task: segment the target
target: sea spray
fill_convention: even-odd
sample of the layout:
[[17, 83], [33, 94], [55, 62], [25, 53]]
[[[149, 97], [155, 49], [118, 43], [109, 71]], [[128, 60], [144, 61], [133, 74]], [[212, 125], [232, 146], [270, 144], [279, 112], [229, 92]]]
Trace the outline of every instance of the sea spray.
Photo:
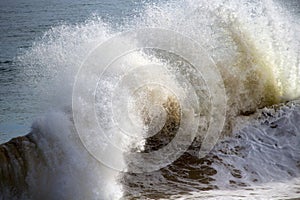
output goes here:
[[58, 112], [52, 112], [39, 119], [33, 124], [32, 131], [29, 135], [15, 139], [8, 143], [1, 146], [4, 151], [1, 151], [2, 164], [1, 169], [2, 174], [0, 182], [5, 184], [1, 188], [1, 198], [8, 199], [71, 199], [75, 197], [78, 199], [114, 199], [119, 198], [121, 194], [120, 185], [116, 185], [117, 173], [112, 170], [105, 167], [91, 157], [82, 146], [80, 141], [74, 132], [73, 126], [68, 115]]
[[[139, 17], [129, 20], [118, 30], [114, 30], [100, 19], [92, 19], [82, 24], [53, 27], [23, 55], [18, 60], [25, 65], [24, 72], [28, 77], [27, 81], [36, 83], [35, 95], [46, 101], [47, 109], [54, 107], [70, 109], [73, 85], [76, 74], [87, 55], [103, 42], [123, 31], [154, 27], [172, 30], [192, 39], [201, 45], [217, 66], [223, 78], [227, 96], [227, 119], [224, 133], [233, 137], [218, 144], [213, 153], [201, 160], [194, 160], [193, 153], [195, 149], [191, 149], [180, 159], [168, 167], [152, 173], [138, 174], [120, 174], [102, 165], [91, 156], [82, 145], [78, 138], [70, 116], [60, 111], [39, 119], [34, 123], [32, 133], [24, 138], [4, 145], [1, 150], [15, 149], [9, 145], [21, 143], [22, 154], [12, 150], [2, 154], [3, 163], [14, 163], [12, 171], [5, 164], [1, 165], [8, 171], [3, 170], [4, 184], [2, 196], [10, 198], [21, 198], [25, 196], [29, 198], [42, 198], [59, 199], [77, 198], [102, 199], [113, 198], [116, 190], [130, 197], [142, 195], [151, 198], [166, 198], [180, 193], [184, 194], [191, 191], [214, 190], [218, 188], [228, 188], [242, 187], [270, 181], [286, 180], [299, 175], [299, 160], [297, 116], [299, 111], [281, 109], [275, 111], [286, 113], [287, 126], [279, 127], [282, 123], [262, 124], [251, 121], [254, 125], [234, 133], [230, 130], [242, 128], [240, 116], [251, 115], [258, 109], [299, 97], [299, 37], [297, 33], [299, 24], [294, 17], [281, 7], [279, 3], [271, 1], [228, 1], [218, 0], [210, 2], [189, 0], [180, 2], [171, 1], [164, 4], [148, 5]], [[269, 174], [259, 170], [264, 167], [259, 165], [266, 157], [271, 159], [265, 162], [264, 166], [274, 172]], [[278, 150], [273, 141], [279, 142], [285, 149]], [[7, 173], [17, 177], [9, 181]], [[20, 164], [14, 162], [15, 157], [20, 158]], [[118, 188], [118, 182], [122, 182], [124, 188]], [[248, 169], [247, 165], [257, 163]], [[124, 176], [118, 181], [117, 175]], [[290, 145], [283, 146], [286, 140]], [[139, 150], [144, 148], [135, 145]], [[290, 119], [288, 113], [293, 113]], [[275, 121], [283, 118], [279, 116]], [[147, 145], [147, 141], [140, 145]], [[270, 158], [274, 156], [275, 162]], [[45, 109], [43, 104], [40, 109]], [[286, 134], [285, 129], [290, 130]]]

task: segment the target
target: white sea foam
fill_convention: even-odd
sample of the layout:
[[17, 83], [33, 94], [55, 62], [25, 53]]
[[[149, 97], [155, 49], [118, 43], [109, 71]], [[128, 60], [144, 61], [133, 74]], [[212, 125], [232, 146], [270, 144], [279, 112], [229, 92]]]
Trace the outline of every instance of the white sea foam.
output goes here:
[[[102, 43], [122, 31], [153, 27], [173, 30], [192, 39], [201, 45], [211, 57], [222, 75], [228, 100], [226, 128], [230, 131], [238, 115], [251, 113], [262, 107], [298, 98], [300, 94], [299, 46], [299, 22], [276, 2], [270, 0], [258, 1], [243, 0], [238, 2], [233, 0], [226, 1], [218, 0], [208, 2], [193, 0], [180, 1], [175, 1], [145, 6], [145, 11], [138, 17], [129, 20], [118, 30], [114, 30], [100, 19], [93, 18], [81, 24], [54, 27], [45, 33], [44, 37], [34, 43], [32, 48], [18, 59], [28, 67], [23, 70], [30, 82], [36, 82], [36, 92], [46, 103], [47, 110], [57, 106], [60, 110], [71, 107], [73, 86], [76, 74], [89, 53]], [[54, 113], [37, 120], [32, 127], [38, 131], [34, 137], [49, 166], [45, 169], [41, 168], [39, 172], [31, 171], [26, 179], [30, 188], [28, 192], [36, 198], [44, 197], [50, 193], [54, 195], [48, 198], [63, 198], [68, 199], [69, 197], [94, 199], [105, 198], [116, 198], [115, 193], [119, 194], [122, 189], [117, 183], [119, 173], [100, 164], [84, 149], [77, 136], [71, 121], [61, 113]], [[109, 74], [99, 81], [97, 96], [99, 102], [109, 102], [110, 91], [119, 79], [113, 74]], [[135, 53], [122, 59], [123, 64], [128, 66], [153, 64], [153, 59], [160, 63], [162, 59], [152, 55]], [[132, 148], [145, 145], [132, 140], [117, 137], [112, 140], [119, 145]], [[108, 115], [107, 106], [103, 104], [97, 106], [98, 114], [103, 117], [102, 113]], [[202, 80], [198, 79], [191, 86], [195, 89]], [[130, 113], [131, 119], [136, 119], [141, 117], [135, 113]], [[172, 90], [177, 91], [177, 85], [182, 83], [174, 81]], [[258, 154], [256, 158], [261, 158], [260, 151], [252, 149], [253, 154]], [[108, 127], [112, 122], [107, 117], [103, 119]], [[172, 61], [164, 62], [165, 66], [172, 65]], [[165, 81], [174, 79], [162, 75]], [[191, 70], [191, 79], [199, 75], [192, 75], [195, 71]], [[202, 92], [198, 99], [206, 97]], [[246, 130], [245, 135], [254, 133]], [[250, 145], [246, 139], [244, 145]], [[153, 71], [153, 76], [160, 73]], [[261, 174], [261, 179], [268, 178]], [[178, 65], [176, 69], [183, 70]], [[223, 174], [220, 169], [218, 175]], [[113, 153], [107, 156], [114, 157]], [[162, 69], [161, 74], [166, 73]], [[163, 41], [164, 38], [157, 38]], [[130, 109], [132, 112], [137, 109]]]

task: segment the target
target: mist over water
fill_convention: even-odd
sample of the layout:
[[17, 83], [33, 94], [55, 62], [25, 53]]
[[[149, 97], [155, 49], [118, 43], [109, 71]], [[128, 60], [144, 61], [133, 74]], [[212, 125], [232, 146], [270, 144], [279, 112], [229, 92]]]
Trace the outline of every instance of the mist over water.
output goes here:
[[[27, 173], [19, 174], [5, 182], [2, 197], [6, 198], [51, 199], [116, 199], [122, 196], [126, 199], [143, 198], [163, 199], [176, 198], [247, 198], [278, 199], [299, 197], [300, 153], [299, 101], [300, 91], [300, 72], [299, 68], [300, 36], [299, 8], [296, 1], [287, 3], [268, 0], [260, 1], [234, 1], [216, 0], [208, 3], [198, 0], [188, 0], [151, 3], [144, 3], [143, 8], [122, 18], [121, 24], [96, 15], [76, 23], [67, 23], [49, 28], [40, 39], [35, 40], [30, 47], [12, 61], [23, 68], [19, 69], [20, 85], [29, 85], [21, 90], [32, 98], [32, 104], [25, 100], [24, 107], [28, 106], [31, 110], [42, 110], [46, 112], [32, 124], [32, 132], [22, 144], [24, 161], [11, 161], [14, 171], [6, 170], [14, 175], [16, 170], [26, 166]], [[114, 144], [129, 151], [135, 150], [139, 152], [155, 150], [168, 143], [175, 134], [180, 123], [195, 120], [184, 110], [189, 103], [180, 100], [190, 99], [191, 111], [203, 113], [193, 145], [174, 162], [157, 170], [145, 173], [121, 172], [107, 167], [106, 163], [101, 163], [85, 149], [74, 125], [72, 105], [73, 86], [78, 72], [95, 49], [101, 44], [125, 31], [129, 31], [144, 28], [157, 28], [174, 31], [194, 41], [201, 46], [210, 57], [221, 75], [226, 94], [226, 108], [225, 123], [220, 140], [208, 155], [199, 159], [197, 155], [203, 139], [201, 133], [209, 128], [211, 103], [209, 89], [205, 88], [206, 78], [215, 79], [219, 78], [200, 76], [192, 64], [175, 54], [157, 51], [136, 51], [115, 61], [99, 80], [95, 97], [98, 120], [104, 130], [112, 134], [111, 139]], [[138, 130], [135, 140], [115, 136], [115, 118], [125, 130]], [[148, 161], [142, 157], [136, 160], [111, 151], [107, 157], [120, 158], [119, 162], [127, 164], [128, 171], [133, 168], [130, 161]], [[150, 79], [154, 80], [167, 88], [155, 85], [141, 87], [130, 97], [131, 85]], [[121, 112], [123, 99], [128, 100], [128, 113]], [[87, 82], [81, 85], [85, 90], [94, 87]], [[16, 151], [11, 150], [7, 160], [13, 160]], [[153, 135], [147, 140], [140, 140], [144, 133]], [[118, 89], [123, 89], [130, 92], [113, 93]], [[5, 152], [14, 148], [8, 145], [3, 148]], [[21, 188], [18, 183], [19, 179], [25, 180]], [[80, 107], [85, 110], [88, 106], [83, 103]], [[156, 38], [163, 43], [167, 38]], [[36, 154], [32, 154], [35, 148], [40, 150]], [[282, 187], [289, 188], [289, 191], [278, 189]], [[188, 137], [193, 131], [185, 131]], [[0, 177], [6, 177], [4, 169]], [[165, 127], [163, 122], [173, 124]], [[18, 189], [9, 189], [9, 184]], [[103, 56], [111, 56], [109, 51]], [[100, 141], [99, 146], [106, 146]], [[91, 124], [87, 119], [87, 126]], [[135, 125], [141, 129], [134, 129]]]
[[[47, 92], [41, 92], [44, 88], [36, 89], [42, 79], [44, 84], [47, 79], [51, 79], [55, 72], [46, 72], [49, 65], [34, 62], [30, 63], [29, 60], [34, 58], [29, 58], [24, 62], [19, 62], [18, 57], [26, 52], [38, 43], [41, 46], [50, 43], [51, 39], [58, 38], [61, 33], [51, 34], [52, 29], [74, 28], [75, 31], [76, 26], [83, 26], [90, 21], [95, 21], [94, 28], [96, 29], [98, 18], [110, 24], [115, 28], [119, 26], [126, 18], [130, 18], [139, 13], [142, 8], [143, 2], [127, 0], [101, 1], [57, 1], [53, 2], [32, 0], [24, 2], [19, 0], [9, 1], [4, 0], [0, 2], [1, 16], [0, 24], [1, 28], [0, 38], [1, 42], [0, 58], [1, 104], [0, 124], [1, 142], [7, 141], [11, 138], [28, 133], [33, 120], [41, 116], [46, 112], [52, 109], [56, 104], [49, 99], [42, 95]], [[73, 44], [78, 42], [79, 38], [74, 39]], [[65, 32], [65, 37], [71, 37], [72, 33], [67, 36]], [[62, 70], [67, 67], [59, 66]], [[50, 96], [52, 91], [48, 91]]]

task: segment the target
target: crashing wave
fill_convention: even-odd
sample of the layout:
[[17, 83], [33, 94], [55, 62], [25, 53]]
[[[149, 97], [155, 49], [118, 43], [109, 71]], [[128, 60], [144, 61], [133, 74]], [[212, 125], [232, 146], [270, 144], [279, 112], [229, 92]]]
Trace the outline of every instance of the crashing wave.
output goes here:
[[[152, 198], [167, 198], [175, 195], [207, 190], [240, 188], [275, 181], [283, 181], [299, 176], [299, 130], [298, 123], [300, 110], [298, 101], [294, 101], [272, 108], [270, 106], [298, 98], [300, 94], [299, 45], [298, 26], [289, 14], [272, 1], [226, 1], [218, 0], [207, 3], [202, 1], [190, 0], [182, 3], [170, 2], [163, 5], [149, 5], [139, 17], [123, 26], [124, 30], [128, 30], [155, 27], [172, 30], [190, 38], [201, 45], [211, 57], [221, 74], [227, 94], [226, 121], [223, 130], [223, 137], [208, 155], [200, 159], [196, 155], [203, 138], [199, 137], [194, 140], [192, 146], [175, 162], [154, 172], [144, 173], [120, 173], [101, 164], [84, 148], [76, 133], [71, 115], [63, 112], [55, 112], [36, 121], [30, 134], [1, 145], [0, 150], [1, 167], [0, 198], [13, 199], [71, 199], [114, 199], [123, 195], [127, 198], [141, 197]], [[166, 55], [158, 51], [145, 51], [132, 54], [119, 60], [120, 64], [131, 66], [153, 64], [153, 60], [157, 63], [163, 63], [165, 69], [148, 68], [148, 74], [141, 70], [136, 79], [145, 79], [151, 77], [159, 77], [172, 86], [173, 93], [154, 86], [146, 86], [139, 90], [136, 96], [119, 96], [131, 99], [129, 109], [129, 118], [151, 136], [141, 143], [130, 140], [121, 140], [120, 144], [129, 147], [128, 151], [149, 152], [159, 149], [169, 143], [177, 132], [183, 117], [191, 117], [180, 115], [182, 108], [177, 98], [178, 92], [177, 86], [185, 86], [175, 75], [184, 76], [193, 89], [199, 101], [203, 116], [202, 133], [207, 129], [207, 115], [211, 106], [208, 91], [202, 88], [205, 82], [205, 77], [199, 78], [192, 65], [173, 55]], [[118, 31], [109, 30], [108, 26], [98, 19], [79, 26], [64, 26], [53, 28], [27, 52], [18, 59], [23, 63], [30, 66], [24, 71], [30, 81], [39, 83], [37, 90], [44, 99], [48, 99], [50, 94], [57, 98], [50, 103], [70, 107], [75, 75], [83, 61], [92, 49], [109, 38], [116, 35]], [[121, 81], [122, 73], [112, 70], [101, 79], [96, 95], [96, 107], [100, 122], [105, 122], [109, 129], [113, 125], [110, 117], [109, 104], [115, 82]], [[161, 107], [166, 113], [161, 115], [160, 111], [152, 108], [153, 101]], [[159, 116], [153, 125], [153, 116]], [[31, 77], [41, 77], [37, 82]], [[126, 120], [121, 122], [126, 125], [131, 124]], [[90, 88], [87, 82], [82, 88]], [[131, 159], [126, 160], [129, 169]], [[167, 38], [156, 38], [162, 42]], [[112, 151], [110, 157], [116, 157]], [[161, 129], [157, 130], [157, 122]], [[115, 138], [117, 143], [121, 138]]]

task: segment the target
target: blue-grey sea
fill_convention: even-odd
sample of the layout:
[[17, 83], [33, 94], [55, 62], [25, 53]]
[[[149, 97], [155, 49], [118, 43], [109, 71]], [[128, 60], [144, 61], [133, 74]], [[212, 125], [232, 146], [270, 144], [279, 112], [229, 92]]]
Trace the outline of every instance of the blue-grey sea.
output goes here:
[[46, 101], [41, 102], [41, 97], [37, 96], [35, 89], [36, 84], [25, 80], [28, 78], [22, 68], [29, 67], [19, 62], [17, 57], [32, 47], [35, 42], [41, 40], [45, 33], [47, 31], [53, 27], [64, 25], [73, 25], [83, 23], [94, 16], [99, 17], [113, 26], [117, 26], [123, 23], [125, 18], [132, 18], [141, 11], [146, 1], [130, 0], [118, 0], [80, 1], [46, 1], [35, 0], [31, 1], [15, 0], [11, 1], [5, 0], [1, 0], [0, 5], [0, 25], [1, 29], [0, 34], [0, 102], [0, 142], [4, 142], [14, 137], [26, 134], [30, 132], [32, 122], [39, 116], [42, 115], [53, 106]]

